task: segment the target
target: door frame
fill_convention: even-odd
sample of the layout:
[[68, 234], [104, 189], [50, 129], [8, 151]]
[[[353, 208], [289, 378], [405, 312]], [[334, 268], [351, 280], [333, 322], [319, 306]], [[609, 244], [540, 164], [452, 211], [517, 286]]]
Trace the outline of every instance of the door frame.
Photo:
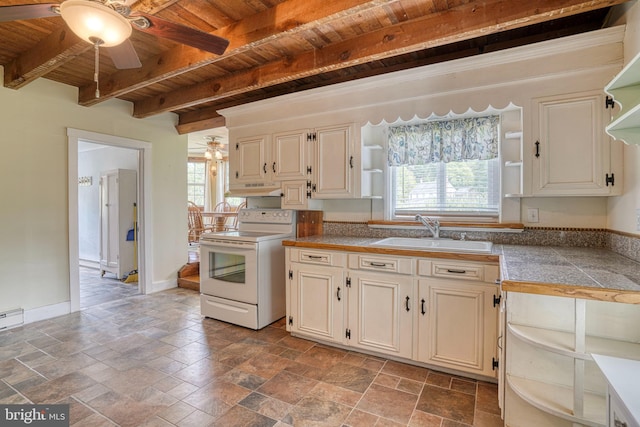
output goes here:
[[69, 247], [70, 308], [71, 313], [80, 310], [79, 250], [78, 205], [78, 141], [84, 141], [108, 146], [138, 150], [138, 178], [137, 182], [138, 198], [138, 204], [137, 208], [139, 237], [138, 258], [138, 288], [141, 294], [146, 294], [147, 289], [151, 289], [150, 282], [152, 278], [152, 232], [153, 226], [151, 205], [151, 172], [152, 168], [151, 143], [144, 141], [93, 132], [71, 128], [67, 128], [68, 146], [68, 157]]

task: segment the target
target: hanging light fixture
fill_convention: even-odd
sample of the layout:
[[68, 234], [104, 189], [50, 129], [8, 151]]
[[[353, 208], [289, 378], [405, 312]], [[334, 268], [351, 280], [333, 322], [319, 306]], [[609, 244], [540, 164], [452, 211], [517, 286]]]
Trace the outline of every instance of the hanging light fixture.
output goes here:
[[207, 149], [204, 154], [205, 158], [209, 160], [213, 159], [212, 158], [212, 155], [209, 149]]
[[78, 37], [94, 45], [95, 59], [94, 81], [96, 85], [95, 97], [99, 99], [99, 46], [110, 47], [119, 45], [129, 38], [132, 32], [132, 28], [128, 19], [117, 11], [99, 2], [82, 0], [66, 0], [60, 6], [60, 14], [65, 22]]
[[64, 21], [77, 36], [90, 43], [94, 44], [98, 43], [102, 46], [107, 47], [117, 46], [129, 38], [132, 32], [132, 28], [128, 19], [113, 9], [99, 2], [80, 0], [67, 0], [60, 4], [60, 13]]
[[221, 160], [223, 159], [223, 155], [216, 147], [215, 153], [215, 157], [217, 160]]

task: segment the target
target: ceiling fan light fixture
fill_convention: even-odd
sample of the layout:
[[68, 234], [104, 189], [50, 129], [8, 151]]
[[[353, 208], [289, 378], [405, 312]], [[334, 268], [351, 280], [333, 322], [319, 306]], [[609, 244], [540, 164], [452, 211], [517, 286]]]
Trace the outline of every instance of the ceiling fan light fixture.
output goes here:
[[83, 0], [66, 0], [60, 6], [60, 13], [65, 22], [76, 35], [87, 42], [94, 44], [98, 39], [101, 46], [106, 47], [117, 46], [129, 38], [132, 32], [132, 27], [127, 18], [113, 9], [98, 2]]
[[206, 150], [204, 154], [204, 155], [206, 159], [210, 160], [212, 159], [212, 155], [210, 151], [208, 150]]

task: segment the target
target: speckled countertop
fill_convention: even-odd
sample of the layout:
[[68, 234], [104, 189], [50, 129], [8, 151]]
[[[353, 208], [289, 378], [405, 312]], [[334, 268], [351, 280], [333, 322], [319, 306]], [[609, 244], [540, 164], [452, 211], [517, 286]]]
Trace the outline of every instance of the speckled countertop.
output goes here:
[[370, 245], [380, 238], [349, 237], [326, 235], [308, 237], [284, 241], [284, 246], [289, 246], [397, 255], [500, 263], [503, 290], [509, 291], [632, 303], [640, 304], [640, 263], [606, 249], [569, 247], [504, 245], [494, 245], [492, 254], [451, 253], [376, 247]]

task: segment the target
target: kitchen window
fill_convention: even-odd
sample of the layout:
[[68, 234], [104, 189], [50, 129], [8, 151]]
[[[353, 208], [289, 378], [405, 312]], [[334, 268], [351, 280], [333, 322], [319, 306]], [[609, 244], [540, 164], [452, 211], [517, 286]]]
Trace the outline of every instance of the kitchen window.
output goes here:
[[206, 176], [207, 168], [207, 164], [205, 159], [190, 158], [188, 159], [187, 180], [187, 184], [188, 200], [200, 207], [204, 207], [205, 203]]
[[393, 218], [398, 219], [419, 213], [437, 217], [443, 217], [474, 221], [496, 221], [499, 215], [500, 199], [500, 165], [498, 157], [499, 129], [499, 115], [481, 116], [394, 126], [388, 128], [388, 157], [391, 185], [390, 209]]

